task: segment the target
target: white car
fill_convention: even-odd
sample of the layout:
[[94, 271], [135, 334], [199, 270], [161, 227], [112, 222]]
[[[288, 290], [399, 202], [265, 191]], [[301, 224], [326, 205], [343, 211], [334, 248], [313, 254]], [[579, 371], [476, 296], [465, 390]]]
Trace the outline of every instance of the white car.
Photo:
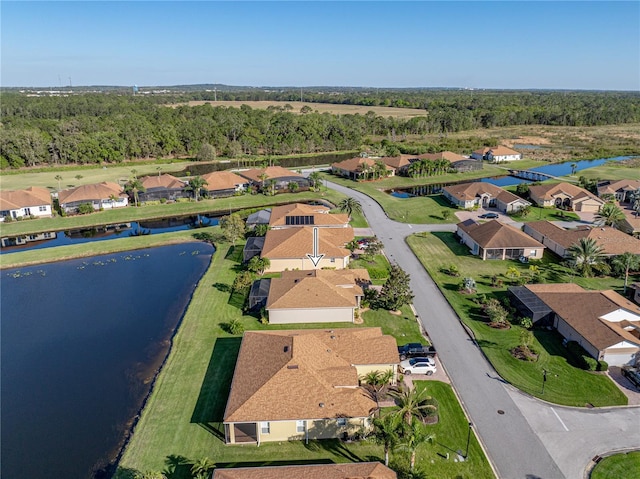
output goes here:
[[413, 374], [422, 374], [430, 376], [436, 372], [436, 366], [435, 362], [432, 358], [420, 357], [418, 358], [413, 358], [401, 361], [400, 366], [401, 372], [406, 375]]

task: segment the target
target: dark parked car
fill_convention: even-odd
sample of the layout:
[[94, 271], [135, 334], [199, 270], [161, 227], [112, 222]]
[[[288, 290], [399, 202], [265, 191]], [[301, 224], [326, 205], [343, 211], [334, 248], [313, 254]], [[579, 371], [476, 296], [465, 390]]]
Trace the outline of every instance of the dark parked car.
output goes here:
[[402, 361], [408, 358], [421, 357], [432, 357], [436, 355], [436, 351], [434, 347], [430, 345], [425, 345], [418, 343], [409, 343], [398, 347], [398, 352]]
[[624, 376], [638, 388], [640, 388], [640, 369], [636, 367], [628, 366], [622, 366], [621, 371], [622, 375]]
[[479, 218], [490, 219], [495, 219], [499, 218], [499, 215], [495, 213], [489, 212], [490, 213], [485, 213], [481, 215], [479, 215]]

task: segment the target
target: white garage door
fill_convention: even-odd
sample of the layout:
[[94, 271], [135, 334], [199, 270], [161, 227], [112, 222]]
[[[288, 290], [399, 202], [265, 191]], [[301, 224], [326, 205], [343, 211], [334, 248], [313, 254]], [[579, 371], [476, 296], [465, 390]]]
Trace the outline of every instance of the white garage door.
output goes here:
[[621, 366], [628, 363], [633, 359], [634, 355], [630, 353], [623, 354], [605, 353], [604, 357], [604, 361], [608, 363], [609, 366]]

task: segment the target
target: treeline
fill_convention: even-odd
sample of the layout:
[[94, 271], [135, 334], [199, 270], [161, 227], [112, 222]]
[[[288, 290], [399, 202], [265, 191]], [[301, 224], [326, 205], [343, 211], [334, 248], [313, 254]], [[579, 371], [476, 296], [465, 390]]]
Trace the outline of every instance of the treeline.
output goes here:
[[303, 115], [285, 108], [286, 102], [299, 100], [299, 90], [268, 91], [248, 89], [236, 91], [217, 91], [218, 100], [283, 100], [283, 108], [253, 109], [245, 105], [239, 108], [214, 107], [210, 105], [170, 107], [166, 105], [191, 100], [213, 100], [214, 92], [199, 91], [153, 95], [137, 95], [114, 93], [73, 95], [66, 97], [29, 97], [16, 93], [3, 93], [0, 108], [2, 123], [0, 130], [0, 168], [13, 168], [49, 164], [115, 163], [137, 158], [197, 156], [205, 144], [213, 147], [214, 156], [236, 157], [244, 155], [277, 155], [359, 149], [371, 136], [381, 136], [395, 142], [407, 135], [421, 135], [451, 132], [497, 126], [540, 124], [545, 125], [598, 125], [640, 122], [640, 95], [636, 93], [612, 92], [557, 92], [421, 90], [342, 90], [332, 92], [314, 89], [304, 92], [304, 101], [425, 108], [425, 116], [406, 119], [379, 116], [374, 113], [347, 115], [318, 114], [305, 107]]

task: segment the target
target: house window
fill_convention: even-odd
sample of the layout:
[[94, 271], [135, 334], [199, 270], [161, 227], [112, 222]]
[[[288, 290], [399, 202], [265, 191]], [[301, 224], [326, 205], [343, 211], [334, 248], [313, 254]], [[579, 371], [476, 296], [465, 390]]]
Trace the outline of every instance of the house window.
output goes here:
[[270, 434], [270, 423], [268, 422], [261, 422], [260, 425], [261, 430], [261, 434]]
[[338, 417], [337, 422], [338, 427], [343, 427], [347, 425], [347, 419], [345, 418], [339, 418]]
[[39, 211], [44, 212], [48, 209], [47, 208], [46, 206], [39, 206]]
[[296, 423], [296, 432], [301, 433], [305, 432], [305, 421], [303, 420], [297, 420]]
[[330, 261], [331, 263], [335, 263], [335, 258], [331, 258]]
[[536, 255], [536, 250], [530, 250], [530, 255], [531, 257], [535, 257]]

